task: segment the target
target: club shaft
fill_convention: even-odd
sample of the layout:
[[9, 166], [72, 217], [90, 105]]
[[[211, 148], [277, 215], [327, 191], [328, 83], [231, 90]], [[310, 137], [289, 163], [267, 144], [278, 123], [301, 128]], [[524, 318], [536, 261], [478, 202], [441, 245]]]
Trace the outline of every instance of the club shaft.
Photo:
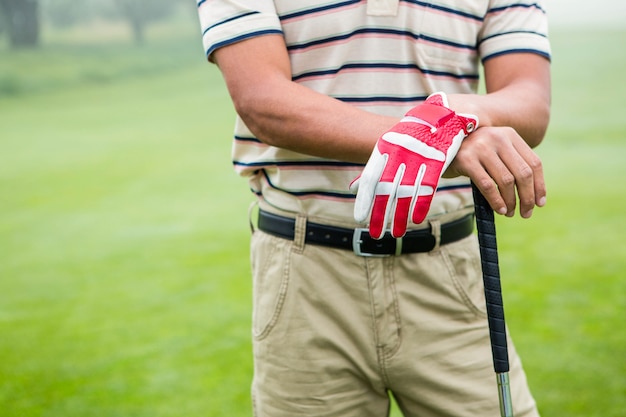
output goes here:
[[510, 389], [509, 376], [508, 372], [502, 373], [496, 373], [497, 378], [498, 390], [499, 397], [500, 411], [502, 417], [513, 417], [513, 413], [511, 393]]

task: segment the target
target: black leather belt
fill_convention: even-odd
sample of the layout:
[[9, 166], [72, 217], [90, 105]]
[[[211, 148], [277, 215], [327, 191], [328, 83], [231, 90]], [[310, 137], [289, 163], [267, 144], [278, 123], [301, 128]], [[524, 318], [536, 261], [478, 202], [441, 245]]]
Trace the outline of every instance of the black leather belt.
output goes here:
[[[395, 238], [387, 231], [381, 240], [373, 239], [365, 228], [349, 229], [315, 223], [306, 222], [306, 230], [305, 243], [309, 243], [350, 250], [360, 256], [384, 256], [423, 252], [428, 252], [434, 249], [436, 245], [436, 239], [429, 229], [408, 231], [403, 238]], [[295, 219], [277, 215], [260, 210], [259, 214], [258, 229], [278, 237], [294, 240]], [[472, 213], [463, 218], [441, 225], [440, 245], [455, 242], [470, 235], [473, 231], [474, 222]]]

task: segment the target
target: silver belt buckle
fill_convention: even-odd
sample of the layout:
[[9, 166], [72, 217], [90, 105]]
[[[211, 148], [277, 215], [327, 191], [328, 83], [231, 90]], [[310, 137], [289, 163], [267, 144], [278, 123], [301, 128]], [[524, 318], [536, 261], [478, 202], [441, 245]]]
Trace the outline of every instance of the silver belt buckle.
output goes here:
[[[353, 251], [357, 256], [368, 257], [387, 257], [392, 255], [390, 254], [377, 254], [366, 252], [361, 251], [361, 244], [363, 243], [362, 236], [363, 233], [367, 233], [369, 232], [367, 228], [355, 228], [353, 234], [352, 245]], [[399, 256], [402, 252], [402, 238], [396, 238], [395, 256]]]

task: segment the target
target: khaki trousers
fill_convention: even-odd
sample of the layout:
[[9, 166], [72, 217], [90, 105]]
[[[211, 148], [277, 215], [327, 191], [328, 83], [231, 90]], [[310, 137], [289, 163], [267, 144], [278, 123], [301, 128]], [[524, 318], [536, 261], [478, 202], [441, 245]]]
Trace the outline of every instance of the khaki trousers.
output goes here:
[[[388, 417], [391, 392], [406, 417], [499, 417], [498, 392], [492, 362], [477, 242], [475, 235], [426, 253], [378, 258], [357, 256], [350, 251], [303, 244], [303, 223], [298, 222], [294, 241], [278, 238], [257, 230], [252, 235], [251, 256], [253, 275], [253, 319], [254, 377], [252, 388], [254, 415], [258, 417]], [[513, 343], [509, 341], [511, 391], [516, 417], [539, 416]]]

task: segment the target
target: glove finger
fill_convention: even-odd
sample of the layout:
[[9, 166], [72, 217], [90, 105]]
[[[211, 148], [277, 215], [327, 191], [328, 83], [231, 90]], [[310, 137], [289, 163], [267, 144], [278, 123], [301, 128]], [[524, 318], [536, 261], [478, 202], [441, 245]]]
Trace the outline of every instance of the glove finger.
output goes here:
[[397, 170], [392, 183], [386, 182], [380, 182], [377, 187], [376, 192], [376, 196], [372, 210], [369, 229], [370, 234], [374, 239], [379, 239], [384, 235], [385, 229], [391, 217], [392, 212], [394, 212], [397, 201], [398, 189], [407, 166], [401, 163]]
[[411, 206], [412, 198], [408, 197], [401, 197], [397, 199], [395, 211], [392, 224], [392, 236], [396, 238], [402, 237], [406, 232], [410, 210]]
[[415, 206], [413, 211], [412, 220], [415, 224], [419, 224], [424, 221], [428, 213], [431, 204], [432, 202], [433, 194], [419, 197], [418, 201]]
[[422, 177], [418, 174], [423, 171], [423, 163], [418, 170], [408, 168], [405, 170], [404, 177], [397, 190], [396, 195], [396, 205], [392, 222], [392, 236], [396, 238], [402, 237], [406, 232], [410, 214], [412, 212], [413, 204], [416, 194], [416, 181], [421, 181]]
[[421, 165], [417, 174], [415, 192], [413, 199], [413, 205], [411, 209], [413, 223], [418, 224], [422, 223], [425, 219], [427, 215], [434, 196], [436, 186], [439, 180], [441, 173], [442, 163], [438, 161], [430, 161]]
[[371, 218], [370, 217], [369, 232], [370, 236], [375, 239], [380, 239], [384, 234], [385, 226], [387, 222], [386, 215], [387, 207], [390, 202], [390, 195], [377, 195], [374, 200]]
[[366, 221], [372, 209], [377, 185], [379, 181], [386, 163], [388, 156], [380, 154], [377, 149], [375, 149], [360, 176], [355, 179], [351, 185], [350, 189], [357, 192], [354, 208], [354, 217], [355, 221], [362, 223]]

